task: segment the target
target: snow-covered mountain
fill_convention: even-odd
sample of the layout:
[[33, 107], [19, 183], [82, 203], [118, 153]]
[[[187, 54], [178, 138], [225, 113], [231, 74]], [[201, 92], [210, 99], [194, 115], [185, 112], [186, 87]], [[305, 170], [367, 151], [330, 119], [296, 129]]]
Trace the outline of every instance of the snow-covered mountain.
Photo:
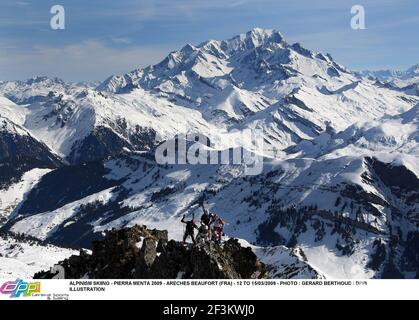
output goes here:
[[[62, 157], [73, 163], [96, 160], [115, 155], [125, 148], [134, 151], [150, 150], [157, 143], [172, 137], [177, 132], [196, 131], [207, 135], [211, 140], [220, 142], [219, 148], [234, 147], [227, 144], [220, 134], [239, 130], [259, 128], [265, 130], [266, 154], [274, 155], [286, 148], [307, 139], [313, 139], [327, 129], [338, 131], [343, 130], [360, 119], [371, 120], [379, 118], [385, 114], [394, 115], [408, 110], [418, 100], [399, 92], [381, 87], [368, 80], [361, 81], [329, 56], [309, 51], [298, 44], [289, 45], [278, 31], [255, 29], [247, 33], [225, 41], [208, 41], [197, 46], [188, 45], [178, 51], [173, 52], [159, 64], [134, 71], [122, 76], [113, 76], [99, 86], [97, 91], [84, 88], [69, 88], [65, 85], [51, 86], [56, 80], [45, 81], [44, 90], [49, 92], [45, 98], [22, 108], [26, 112], [25, 127]], [[25, 93], [33, 91], [34, 97], [39, 96], [37, 81], [33, 90], [22, 89]]]
[[122, 76], [113, 76], [97, 88], [101, 91], [123, 94], [129, 92], [135, 94], [136, 90], [145, 90], [154, 95], [180, 106], [199, 111], [205, 120], [211, 124], [216, 124], [219, 130], [229, 130], [249, 128], [262, 128], [266, 133], [267, 149], [279, 151], [304, 139], [314, 138], [327, 128], [341, 130], [360, 119], [375, 119], [385, 113], [394, 114], [405, 111], [412, 106], [412, 101], [406, 101], [400, 93], [384, 90], [370, 81], [361, 81], [353, 74], [335, 62], [332, 57], [304, 49], [300, 44], [289, 45], [278, 31], [255, 29], [226, 41], [208, 41], [196, 46], [188, 45], [178, 51], [172, 53], [159, 64], [131, 72]]
[[406, 80], [410, 80], [419, 77], [419, 64], [417, 64], [405, 70], [380, 70], [374, 71], [366, 70], [359, 72], [359, 74], [365, 77], [372, 77], [382, 81], [386, 81], [394, 79]]
[[20, 107], [5, 98], [0, 98], [1, 113], [0, 117], [0, 188], [10, 185], [19, 181], [24, 173], [36, 168], [50, 168], [54, 169], [62, 165], [62, 160], [49, 149], [46, 145], [31, 134], [27, 129], [22, 126], [23, 120], [25, 116], [23, 112], [21, 112]]
[[8, 217], [24, 198], [25, 193], [30, 190], [36, 180], [44, 173], [57, 168], [63, 165], [62, 159], [52, 152], [47, 146], [32, 135], [29, 131], [10, 119], [12, 118], [18, 122], [22, 122], [23, 115], [19, 113], [19, 107], [4, 98], [0, 98], [2, 113], [11, 117], [6, 118], [0, 115], [0, 190], [1, 194], [0, 199], [0, 228]]
[[377, 84], [383, 86], [396, 90], [403, 91], [409, 94], [419, 96], [419, 64], [417, 64], [404, 71], [392, 70], [385, 70], [371, 71], [367, 70], [357, 73], [360, 77], [364, 77], [377, 80]]
[[[196, 46], [190, 45], [171, 53], [160, 63], [119, 76], [112, 76], [94, 89], [47, 79], [10, 85], [0, 84], [0, 91], [16, 103], [1, 97], [0, 114], [7, 132], [21, 130], [12, 137], [31, 137], [30, 142], [17, 139], [15, 145], [28, 145], [36, 153], [30, 157], [47, 162], [26, 168], [0, 194], [3, 229], [66, 246], [89, 247], [92, 240], [102, 238], [102, 232], [110, 228], [140, 225], [169, 230], [171, 238], [180, 239], [183, 231], [179, 221], [183, 214], [200, 214], [199, 205], [204, 197], [208, 207], [228, 220], [227, 234], [251, 242], [264, 260], [275, 261], [278, 270], [286, 269], [288, 252], [297, 247], [313, 269], [330, 278], [419, 277], [418, 243], [419, 201], [418, 96], [413, 92], [350, 71], [333, 60], [332, 56], [310, 51], [297, 44], [288, 44], [279, 31], [255, 29], [225, 41], [210, 40]], [[220, 151], [241, 146], [225, 137], [248, 129], [264, 129], [264, 169], [259, 176], [246, 176], [243, 165], [157, 165], [155, 158], [155, 147], [179, 133], [200, 132], [212, 141], [211, 149]], [[9, 147], [9, 154], [19, 151]]]
[[50, 92], [63, 92], [71, 86], [64, 83], [61, 79], [55, 78], [51, 79], [47, 77], [36, 77], [23, 81], [4, 81], [0, 82], [0, 94], [6, 97], [16, 103], [21, 104], [26, 104], [33, 103], [37, 101], [41, 101], [45, 99]]

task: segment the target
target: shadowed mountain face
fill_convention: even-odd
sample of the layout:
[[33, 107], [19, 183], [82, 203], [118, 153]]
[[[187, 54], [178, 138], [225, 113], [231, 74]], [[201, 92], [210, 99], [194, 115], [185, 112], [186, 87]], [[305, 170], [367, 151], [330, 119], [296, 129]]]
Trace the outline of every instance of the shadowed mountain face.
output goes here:
[[47, 146], [33, 137], [24, 129], [7, 119], [0, 117], [0, 187], [2, 188], [20, 180], [25, 172], [35, 168], [45, 168], [54, 169], [63, 165], [62, 160], [57, 155], [53, 154]]
[[[299, 44], [289, 44], [278, 31], [255, 29], [247, 33], [222, 41], [210, 40], [197, 45], [188, 45], [170, 54], [159, 64], [109, 78], [96, 88], [85, 85], [66, 84], [57, 79], [37, 78], [28, 81], [0, 83], [0, 92], [14, 102], [0, 96], [0, 219], [5, 230], [24, 234], [62, 246], [91, 249], [93, 241], [102, 239], [105, 230], [143, 225], [167, 230], [176, 241], [182, 238], [181, 218], [184, 214], [200, 216], [203, 198], [208, 209], [228, 220], [226, 234], [261, 247], [253, 248], [260, 260], [275, 265], [280, 278], [285, 272], [280, 262], [289, 259], [300, 277], [369, 278], [417, 278], [419, 267], [417, 256], [419, 168], [418, 96], [400, 85], [414, 77], [414, 67], [408, 75], [392, 74], [399, 79], [373, 79], [370, 75], [354, 73], [339, 64], [330, 56], [308, 50]], [[157, 165], [154, 152], [157, 146], [181, 133], [201, 133], [211, 141], [211, 148], [218, 151], [251, 146], [250, 142], [229, 138], [250, 129], [263, 129], [263, 147], [259, 152], [264, 158], [263, 172], [256, 176], [247, 176], [244, 165], [199, 165], [185, 164]], [[174, 242], [167, 246], [174, 255], [212, 261], [207, 255], [183, 248]], [[78, 263], [97, 258], [71, 258]], [[183, 271], [193, 277], [190, 264]], [[131, 259], [127, 268], [138, 262]], [[238, 271], [232, 268], [235, 278]]]

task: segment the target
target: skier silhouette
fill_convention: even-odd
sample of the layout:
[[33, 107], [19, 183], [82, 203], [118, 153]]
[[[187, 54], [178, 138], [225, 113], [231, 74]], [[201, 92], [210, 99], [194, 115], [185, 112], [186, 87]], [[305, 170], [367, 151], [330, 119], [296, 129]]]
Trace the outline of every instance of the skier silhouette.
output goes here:
[[186, 240], [190, 237], [193, 243], [196, 244], [195, 235], [195, 229], [199, 229], [197, 225], [196, 226], [195, 218], [193, 215], [192, 220], [186, 221], [186, 217], [184, 215], [181, 221], [182, 223], [186, 224], [186, 227], [185, 232], [183, 238], [183, 244], [186, 244]]

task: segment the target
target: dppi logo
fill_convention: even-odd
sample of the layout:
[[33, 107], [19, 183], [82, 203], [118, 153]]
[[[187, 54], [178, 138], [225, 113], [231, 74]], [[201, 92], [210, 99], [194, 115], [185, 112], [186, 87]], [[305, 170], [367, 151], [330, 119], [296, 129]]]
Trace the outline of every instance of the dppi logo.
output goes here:
[[15, 281], [10, 281], [3, 284], [0, 288], [0, 293], [5, 294], [10, 294], [10, 298], [19, 298], [22, 294], [23, 296], [24, 297], [30, 297], [34, 294], [36, 293], [40, 293], [41, 286], [41, 282], [25, 282], [22, 280], [18, 279]]

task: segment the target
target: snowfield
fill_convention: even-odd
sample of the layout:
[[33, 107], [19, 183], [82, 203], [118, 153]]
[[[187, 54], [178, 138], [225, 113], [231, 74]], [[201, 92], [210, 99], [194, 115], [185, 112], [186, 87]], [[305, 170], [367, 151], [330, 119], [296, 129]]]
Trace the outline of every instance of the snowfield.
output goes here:
[[38, 182], [42, 176], [51, 171], [48, 169], [33, 169], [32, 171], [26, 172], [20, 181], [3, 190], [0, 195], [0, 226], [2, 225], [2, 221], [6, 221], [8, 218], [13, 216], [13, 213], [17, 212], [19, 205], [23, 201], [25, 196]]
[[35, 273], [41, 270], [48, 270], [58, 262], [78, 253], [78, 251], [56, 247], [49, 245], [47, 246], [38, 244], [32, 241], [21, 241], [9, 236], [0, 235], [0, 279], [9, 279], [14, 280], [17, 278], [32, 278]]

